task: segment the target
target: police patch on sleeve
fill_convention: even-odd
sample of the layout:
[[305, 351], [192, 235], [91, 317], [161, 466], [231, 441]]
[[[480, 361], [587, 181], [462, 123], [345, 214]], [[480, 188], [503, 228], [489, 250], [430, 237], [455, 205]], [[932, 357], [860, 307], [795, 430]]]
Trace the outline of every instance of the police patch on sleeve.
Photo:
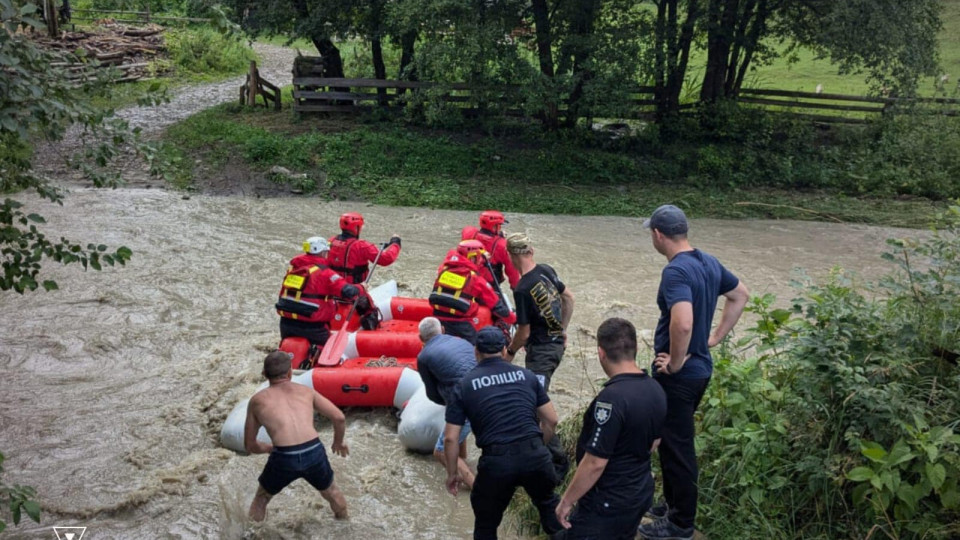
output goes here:
[[596, 421], [598, 425], [602, 425], [606, 423], [610, 418], [612, 413], [612, 403], [602, 402], [596, 402], [594, 416]]

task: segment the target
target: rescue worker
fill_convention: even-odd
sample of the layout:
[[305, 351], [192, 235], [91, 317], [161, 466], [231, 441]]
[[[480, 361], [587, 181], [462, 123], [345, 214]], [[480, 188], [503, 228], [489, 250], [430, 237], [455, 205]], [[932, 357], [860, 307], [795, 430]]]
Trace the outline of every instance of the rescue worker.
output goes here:
[[444, 436], [447, 473], [446, 488], [452, 495], [457, 496], [461, 479], [458, 469], [458, 443], [462, 427], [469, 421], [481, 451], [477, 472], [470, 498], [475, 517], [474, 539], [497, 539], [497, 529], [517, 487], [522, 486], [538, 510], [542, 527], [549, 536], [563, 532], [555, 513], [558, 498], [554, 492], [558, 479], [544, 441], [553, 437], [558, 419], [555, 409], [542, 385], [531, 371], [511, 364], [504, 359], [507, 342], [503, 332], [494, 326], [486, 326], [478, 332], [475, 351], [478, 364], [463, 377], [452, 400], [446, 407]]
[[429, 298], [435, 317], [440, 320], [446, 334], [460, 337], [474, 344], [476, 339], [476, 330], [472, 322], [481, 305], [490, 308], [494, 316], [501, 319], [507, 324], [514, 324], [515, 315], [486, 279], [480, 273], [478, 263], [483, 264], [484, 249], [482, 243], [476, 240], [461, 241], [456, 250], [451, 250], [438, 270], [438, 275]]
[[311, 344], [321, 347], [326, 343], [330, 335], [329, 324], [337, 313], [336, 298], [343, 298], [349, 300], [357, 297], [361, 292], [360, 287], [350, 284], [344, 278], [327, 266], [326, 256], [331, 248], [323, 237], [310, 237], [303, 245], [305, 253], [293, 258], [283, 281], [278, 301], [275, 306], [280, 317], [280, 327], [281, 339], [289, 337], [303, 337], [309, 340]]
[[[637, 331], [630, 322], [620, 318], [611, 318], [603, 322], [597, 330], [598, 357], [600, 365], [609, 379], [585, 412], [576, 450], [578, 467], [555, 512], [562, 525], [569, 528], [567, 539], [588, 539], [633, 540], [643, 516], [653, 503], [654, 483], [651, 473], [651, 452], [658, 442], [667, 410], [666, 396], [660, 385], [637, 366]], [[575, 503], [577, 508], [570, 514]]]
[[480, 270], [491, 282], [502, 283], [505, 275], [509, 282], [511, 289], [515, 288], [520, 278], [520, 274], [514, 266], [506, 248], [506, 241], [502, 229], [502, 224], [509, 223], [500, 211], [488, 210], [481, 213], [479, 219], [479, 227], [467, 226], [463, 228], [461, 234], [462, 240], [477, 240], [481, 242], [489, 256], [489, 261], [494, 273], [490, 275], [490, 270], [485, 267]]
[[[342, 275], [349, 283], [356, 284], [365, 282], [369, 272], [369, 264], [376, 260], [378, 266], [389, 266], [398, 258], [401, 248], [401, 238], [395, 235], [391, 237], [386, 248], [381, 253], [375, 244], [359, 238], [361, 229], [364, 224], [364, 218], [360, 213], [350, 212], [340, 216], [339, 223], [341, 234], [330, 238], [329, 267]], [[376, 256], [380, 253], [379, 260]]]

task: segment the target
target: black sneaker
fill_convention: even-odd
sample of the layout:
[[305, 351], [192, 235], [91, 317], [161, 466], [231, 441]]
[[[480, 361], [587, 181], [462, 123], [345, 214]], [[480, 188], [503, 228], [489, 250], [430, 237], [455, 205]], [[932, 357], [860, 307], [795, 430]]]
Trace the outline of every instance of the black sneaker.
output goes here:
[[695, 531], [694, 527], [682, 528], [676, 525], [665, 517], [647, 524], [641, 525], [638, 529], [638, 534], [647, 540], [692, 540]]
[[656, 520], [667, 516], [670, 512], [669, 507], [665, 500], [660, 502], [647, 510], [646, 515], [647, 516]]

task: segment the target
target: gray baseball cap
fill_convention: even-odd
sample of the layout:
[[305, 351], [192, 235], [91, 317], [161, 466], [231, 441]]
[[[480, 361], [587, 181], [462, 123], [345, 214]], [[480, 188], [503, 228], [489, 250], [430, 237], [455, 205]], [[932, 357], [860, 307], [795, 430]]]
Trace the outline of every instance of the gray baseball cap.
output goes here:
[[687, 219], [683, 211], [674, 205], [662, 205], [655, 210], [650, 217], [643, 222], [643, 227], [649, 229], [655, 229], [666, 235], [671, 236], [681, 234], [686, 234], [688, 231], [688, 224]]

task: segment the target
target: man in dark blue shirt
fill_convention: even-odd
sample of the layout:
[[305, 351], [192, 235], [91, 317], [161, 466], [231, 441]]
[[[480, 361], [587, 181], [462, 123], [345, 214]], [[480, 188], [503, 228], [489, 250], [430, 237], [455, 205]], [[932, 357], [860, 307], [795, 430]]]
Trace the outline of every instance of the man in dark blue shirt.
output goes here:
[[[635, 326], [623, 319], [614, 318], [603, 321], [597, 332], [599, 363], [609, 379], [585, 412], [577, 449], [578, 468], [571, 482], [557, 507], [556, 513], [562, 525], [569, 528], [567, 538], [585, 540], [632, 540], [635, 536], [642, 517], [652, 504], [654, 488], [650, 465], [651, 450], [659, 437], [667, 407], [665, 394], [659, 385], [636, 365], [637, 337]], [[570, 517], [574, 503], [577, 508]]]
[[[457, 388], [464, 375], [476, 366], [474, 346], [462, 338], [444, 334], [440, 321], [434, 317], [426, 317], [418, 324], [419, 336], [424, 345], [418, 356], [417, 369], [424, 384], [426, 395], [433, 402], [445, 406], [454, 400]], [[465, 422], [459, 437], [459, 453], [458, 468], [462, 481], [467, 487], [472, 489], [475, 477], [466, 462], [467, 450], [465, 441], [471, 430], [470, 422]], [[434, 455], [440, 463], [445, 464], [444, 449], [444, 435], [441, 431], [435, 446]]]
[[[698, 471], [694, 443], [694, 413], [709, 383], [713, 366], [709, 348], [720, 343], [737, 323], [749, 298], [747, 288], [713, 256], [692, 248], [687, 239], [688, 223], [683, 211], [673, 205], [663, 205], [655, 210], [643, 226], [650, 229], [654, 248], [668, 259], [668, 265], [663, 269], [657, 299], [661, 314], [655, 333], [654, 346], [656, 357], [653, 364], [656, 379], [667, 395], [667, 416], [662, 431], [662, 443], [659, 450], [663, 480], [664, 504], [655, 507], [650, 511], [657, 521], [640, 527], [639, 533], [647, 539], [685, 539], [693, 537], [698, 493]], [[712, 321], [719, 295], [726, 298], [719, 324], [711, 334]]]
[[489, 325], [478, 332], [476, 346], [477, 366], [462, 378], [456, 397], [447, 405], [444, 437], [447, 472], [446, 487], [451, 494], [457, 495], [459, 480], [456, 445], [463, 425], [469, 420], [482, 453], [478, 464], [476, 478], [470, 498], [475, 517], [474, 539], [496, 539], [498, 525], [518, 485], [523, 487], [539, 511], [542, 528], [550, 535], [562, 532], [563, 528], [556, 519], [555, 510], [558, 499], [554, 492], [558, 479], [544, 441], [552, 438], [558, 420], [556, 412], [543, 387], [530, 370], [512, 365], [504, 360], [507, 344], [503, 331]]

